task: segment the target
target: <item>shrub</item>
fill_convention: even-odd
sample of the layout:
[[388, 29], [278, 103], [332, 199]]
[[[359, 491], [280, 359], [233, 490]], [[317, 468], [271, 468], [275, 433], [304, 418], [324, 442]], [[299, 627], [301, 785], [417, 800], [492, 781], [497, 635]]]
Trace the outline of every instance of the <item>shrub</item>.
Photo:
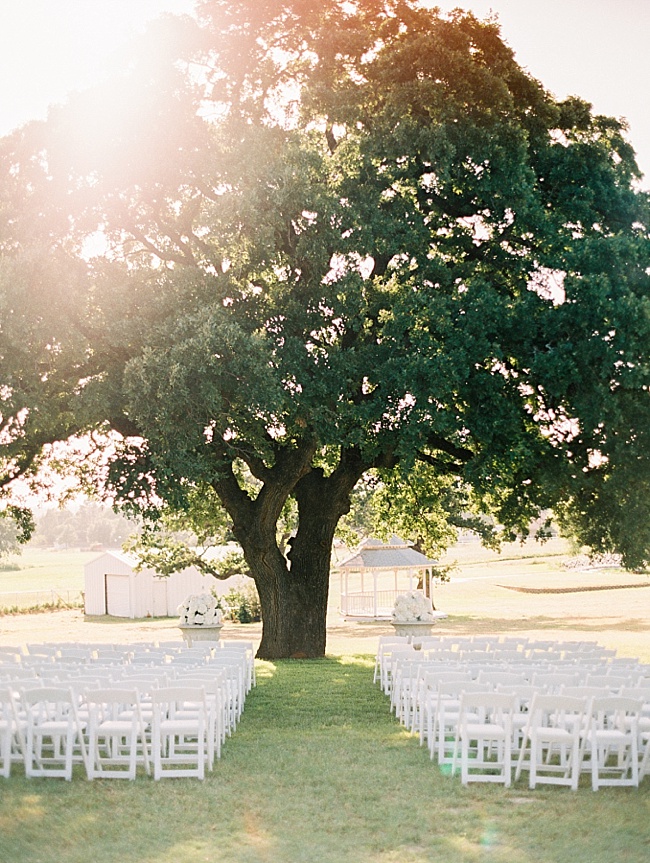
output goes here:
[[233, 588], [224, 596], [219, 598], [218, 603], [223, 612], [226, 619], [241, 623], [257, 622], [261, 620], [261, 608], [259, 598], [255, 584], [251, 582], [238, 588]]

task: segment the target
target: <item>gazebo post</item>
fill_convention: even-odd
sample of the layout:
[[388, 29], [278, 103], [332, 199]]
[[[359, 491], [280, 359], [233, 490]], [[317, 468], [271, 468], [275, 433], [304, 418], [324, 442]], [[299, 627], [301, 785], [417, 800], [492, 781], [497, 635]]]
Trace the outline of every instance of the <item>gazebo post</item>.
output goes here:
[[377, 568], [373, 572], [373, 618], [376, 619], [377, 618], [378, 604], [377, 591], [378, 577]]

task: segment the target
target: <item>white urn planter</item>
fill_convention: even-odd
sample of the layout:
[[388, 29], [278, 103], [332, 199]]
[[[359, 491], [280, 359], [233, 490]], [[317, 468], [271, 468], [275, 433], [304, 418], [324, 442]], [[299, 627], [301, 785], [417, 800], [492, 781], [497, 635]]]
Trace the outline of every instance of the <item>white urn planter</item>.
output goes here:
[[395, 630], [396, 635], [401, 636], [424, 636], [431, 635], [436, 621], [427, 620], [429, 621], [393, 621], [392, 624]]
[[194, 642], [211, 641], [218, 641], [220, 637], [220, 633], [223, 627], [223, 624], [205, 625], [189, 625], [178, 624], [184, 640], [190, 648]]
[[218, 607], [216, 599], [212, 594], [191, 595], [177, 608], [180, 616], [178, 626], [187, 645], [191, 647], [194, 642], [207, 641], [218, 641], [223, 627], [221, 611]]
[[437, 620], [448, 615], [433, 610], [431, 599], [419, 591], [411, 591], [404, 594], [400, 594], [396, 599], [391, 621], [397, 635], [407, 637], [411, 643], [415, 645], [418, 639], [430, 635]]

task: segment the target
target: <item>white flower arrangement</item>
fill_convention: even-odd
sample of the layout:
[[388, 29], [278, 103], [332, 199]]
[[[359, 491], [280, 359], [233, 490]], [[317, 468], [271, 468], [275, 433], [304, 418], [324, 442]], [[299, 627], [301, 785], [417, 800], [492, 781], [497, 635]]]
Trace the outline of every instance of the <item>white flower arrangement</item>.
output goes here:
[[397, 596], [392, 613], [392, 621], [397, 623], [420, 622], [426, 622], [433, 621], [435, 618], [431, 601], [422, 592], [416, 591], [412, 591]]
[[217, 625], [222, 623], [222, 611], [218, 608], [216, 598], [210, 594], [205, 593], [190, 596], [180, 605], [177, 610], [180, 616], [179, 625], [204, 626]]

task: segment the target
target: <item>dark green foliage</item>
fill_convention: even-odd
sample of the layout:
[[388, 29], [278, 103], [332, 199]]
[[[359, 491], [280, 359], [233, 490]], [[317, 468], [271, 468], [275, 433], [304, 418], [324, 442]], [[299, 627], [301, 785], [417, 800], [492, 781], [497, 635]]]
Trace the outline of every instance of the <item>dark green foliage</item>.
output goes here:
[[231, 588], [221, 599], [219, 603], [220, 607], [225, 610], [228, 618], [232, 620], [243, 624], [248, 623], [257, 622], [261, 620], [261, 610], [259, 598], [255, 585], [251, 582], [239, 588]]

